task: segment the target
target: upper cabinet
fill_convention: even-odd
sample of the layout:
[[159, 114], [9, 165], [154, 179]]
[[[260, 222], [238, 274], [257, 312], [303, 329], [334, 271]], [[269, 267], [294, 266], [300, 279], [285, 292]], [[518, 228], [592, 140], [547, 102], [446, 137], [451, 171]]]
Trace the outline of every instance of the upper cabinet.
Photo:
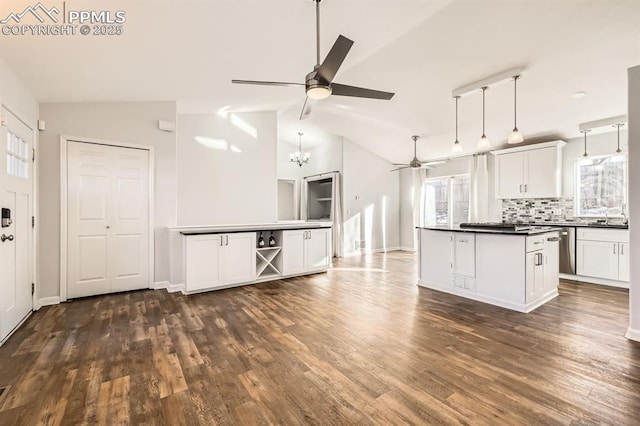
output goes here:
[[562, 149], [566, 143], [561, 140], [533, 145], [523, 146], [491, 152], [495, 155], [495, 178], [496, 198], [501, 199], [516, 198], [549, 198], [561, 196], [562, 160]]

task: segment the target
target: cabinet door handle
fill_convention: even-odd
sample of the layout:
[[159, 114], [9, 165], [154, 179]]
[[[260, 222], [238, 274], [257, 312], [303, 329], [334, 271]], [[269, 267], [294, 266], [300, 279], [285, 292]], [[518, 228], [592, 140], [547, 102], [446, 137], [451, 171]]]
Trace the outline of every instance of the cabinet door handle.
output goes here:
[[620, 247], [620, 255], [624, 255], [624, 244], [621, 244]]
[[528, 192], [528, 184], [524, 184], [524, 191], [525, 193]]
[[220, 238], [220, 246], [224, 246], [224, 235], [221, 235]]
[[616, 251], [617, 244], [613, 244], [613, 254], [617, 254]]
[[521, 183], [519, 186], [519, 192], [522, 193], [523, 193], [523, 186]]
[[229, 242], [229, 238], [228, 235], [225, 236], [226, 242], [225, 246], [226, 244], [228, 247]]

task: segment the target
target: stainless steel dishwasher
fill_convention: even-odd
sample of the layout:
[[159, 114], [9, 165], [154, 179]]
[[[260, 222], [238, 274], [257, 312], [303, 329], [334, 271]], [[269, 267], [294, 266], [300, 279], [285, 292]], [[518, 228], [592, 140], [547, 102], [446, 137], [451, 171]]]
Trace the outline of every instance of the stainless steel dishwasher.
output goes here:
[[563, 227], [558, 229], [560, 237], [559, 248], [559, 272], [567, 274], [576, 274], [576, 227]]

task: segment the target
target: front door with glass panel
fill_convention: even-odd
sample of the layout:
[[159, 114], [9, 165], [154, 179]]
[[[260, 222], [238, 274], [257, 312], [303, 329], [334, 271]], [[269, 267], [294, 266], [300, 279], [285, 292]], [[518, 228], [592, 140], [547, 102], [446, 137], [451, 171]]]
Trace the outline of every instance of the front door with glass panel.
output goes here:
[[31, 313], [33, 305], [31, 286], [32, 280], [32, 257], [33, 231], [31, 222], [32, 210], [33, 178], [32, 164], [33, 130], [28, 127], [9, 111], [3, 108], [2, 115], [5, 121], [0, 131], [0, 154], [2, 161], [0, 168], [0, 206], [3, 218], [0, 228], [0, 342], [4, 341], [15, 328]]
[[150, 287], [149, 190], [149, 151], [145, 150], [70, 141], [67, 148], [67, 297], [72, 298], [146, 288]]

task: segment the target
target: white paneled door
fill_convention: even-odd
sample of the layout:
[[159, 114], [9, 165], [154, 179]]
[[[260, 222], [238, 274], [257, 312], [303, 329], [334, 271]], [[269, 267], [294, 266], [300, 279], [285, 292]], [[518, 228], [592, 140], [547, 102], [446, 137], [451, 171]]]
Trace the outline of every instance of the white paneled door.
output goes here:
[[33, 183], [32, 155], [33, 141], [33, 131], [26, 126], [11, 113], [3, 108], [2, 117], [6, 120], [0, 131], [0, 205], [4, 217], [0, 231], [0, 342], [6, 339], [9, 334], [31, 313], [33, 305], [31, 286], [32, 278], [33, 229], [31, 224]]
[[67, 148], [67, 218], [68, 222], [67, 249], [67, 297], [72, 298], [139, 289], [150, 287], [149, 198], [149, 151], [137, 149], [69, 141]]

